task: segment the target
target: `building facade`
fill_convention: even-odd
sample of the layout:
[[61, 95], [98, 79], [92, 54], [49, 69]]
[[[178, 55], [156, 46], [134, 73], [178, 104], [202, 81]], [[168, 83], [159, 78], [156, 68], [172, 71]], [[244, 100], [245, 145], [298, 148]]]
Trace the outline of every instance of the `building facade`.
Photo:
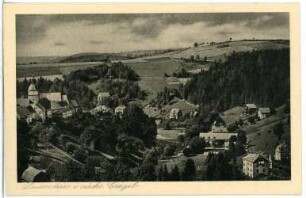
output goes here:
[[249, 154], [243, 158], [243, 173], [247, 176], [251, 178], [256, 178], [262, 176], [267, 176], [269, 173], [269, 164], [270, 166], [269, 160], [265, 157], [259, 154]]

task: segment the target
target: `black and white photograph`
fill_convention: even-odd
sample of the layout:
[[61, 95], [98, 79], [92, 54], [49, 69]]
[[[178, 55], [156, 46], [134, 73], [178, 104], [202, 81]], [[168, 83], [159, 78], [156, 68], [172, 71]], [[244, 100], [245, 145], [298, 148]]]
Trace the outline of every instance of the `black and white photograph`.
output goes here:
[[153, 181], [157, 182], [176, 181], [242, 181], [291, 180], [290, 52], [289, 12], [259, 12], [213, 13], [199, 13], [61, 14], [24, 14], [16, 15], [16, 83], [17, 149], [17, 181], [21, 183], [26, 182], [79, 182], [112, 181]]

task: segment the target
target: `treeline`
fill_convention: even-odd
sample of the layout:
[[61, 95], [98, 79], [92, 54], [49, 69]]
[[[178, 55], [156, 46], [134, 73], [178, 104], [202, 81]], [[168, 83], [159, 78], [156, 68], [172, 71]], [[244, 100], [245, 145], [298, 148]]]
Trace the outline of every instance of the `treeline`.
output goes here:
[[237, 53], [233, 52], [225, 63], [219, 62], [213, 63], [209, 71], [204, 71], [193, 76], [191, 80], [186, 84], [185, 91], [185, 98], [188, 98], [192, 102], [199, 104], [210, 109], [216, 109], [222, 111], [234, 106], [246, 103], [255, 103], [261, 106], [276, 107], [284, 104], [290, 98], [290, 56], [289, 49], [283, 49], [279, 50], [271, 50], [257, 51]]
[[99, 79], [110, 79], [108, 78], [124, 79], [130, 81], [135, 81], [139, 80], [139, 77], [136, 72], [127, 66], [120, 62], [116, 63], [114, 63], [110, 66], [106, 65], [108, 64], [104, 64], [97, 66], [88, 68], [74, 71], [71, 72], [69, 76], [67, 76], [68, 80], [76, 80], [78, 79], [84, 82], [91, 82], [95, 81]]
[[111, 66], [103, 65], [98, 66], [74, 71], [67, 75], [63, 75], [63, 79], [58, 79], [58, 78], [53, 81], [45, 79], [41, 77], [37, 79], [25, 79], [22, 81], [16, 81], [17, 90], [16, 94], [18, 98], [22, 97], [27, 98], [28, 88], [31, 83], [35, 84], [38, 91], [41, 92], [62, 92], [62, 94], [68, 95], [69, 99], [74, 99], [78, 101], [79, 105], [86, 107], [93, 107], [95, 102], [94, 99], [96, 95], [92, 90], [88, 88], [87, 84], [100, 80], [100, 86], [101, 91], [105, 91], [110, 92], [111, 95], [114, 96], [112, 102], [115, 106], [119, 104], [118, 100], [122, 99], [127, 102], [133, 99], [143, 99], [146, 95], [144, 91], [142, 91], [136, 82], [139, 78], [135, 71], [126, 66], [119, 62], [120, 63], [115, 63]]

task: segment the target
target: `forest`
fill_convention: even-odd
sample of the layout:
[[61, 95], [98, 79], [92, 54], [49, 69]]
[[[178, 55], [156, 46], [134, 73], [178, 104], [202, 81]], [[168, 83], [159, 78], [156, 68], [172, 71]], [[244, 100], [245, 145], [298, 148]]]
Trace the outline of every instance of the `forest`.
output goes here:
[[185, 98], [194, 103], [199, 104], [209, 109], [215, 109], [219, 111], [223, 111], [234, 106], [249, 103], [254, 103], [259, 105], [274, 108], [284, 104], [290, 99], [290, 56], [289, 49], [282, 49], [280, 50], [269, 50], [246, 52], [237, 53], [233, 52], [225, 62], [214, 62], [208, 71], [202, 71], [201, 73], [194, 75], [190, 81], [186, 85], [184, 92]]

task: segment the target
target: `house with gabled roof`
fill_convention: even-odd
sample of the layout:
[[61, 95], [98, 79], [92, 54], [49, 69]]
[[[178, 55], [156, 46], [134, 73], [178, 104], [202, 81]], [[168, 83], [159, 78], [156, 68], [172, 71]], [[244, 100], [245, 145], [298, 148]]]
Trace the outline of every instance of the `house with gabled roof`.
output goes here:
[[263, 119], [271, 115], [271, 112], [270, 108], [258, 108], [257, 114], [260, 119]]
[[31, 166], [29, 166], [23, 173], [21, 179], [25, 182], [50, 182], [50, 178], [49, 175], [46, 170], [40, 170], [35, 168]]
[[243, 158], [243, 173], [247, 176], [252, 178], [256, 178], [262, 176], [267, 176], [269, 172], [269, 161], [267, 157], [261, 154], [254, 153], [250, 153], [252, 154], [249, 154], [244, 157]]

